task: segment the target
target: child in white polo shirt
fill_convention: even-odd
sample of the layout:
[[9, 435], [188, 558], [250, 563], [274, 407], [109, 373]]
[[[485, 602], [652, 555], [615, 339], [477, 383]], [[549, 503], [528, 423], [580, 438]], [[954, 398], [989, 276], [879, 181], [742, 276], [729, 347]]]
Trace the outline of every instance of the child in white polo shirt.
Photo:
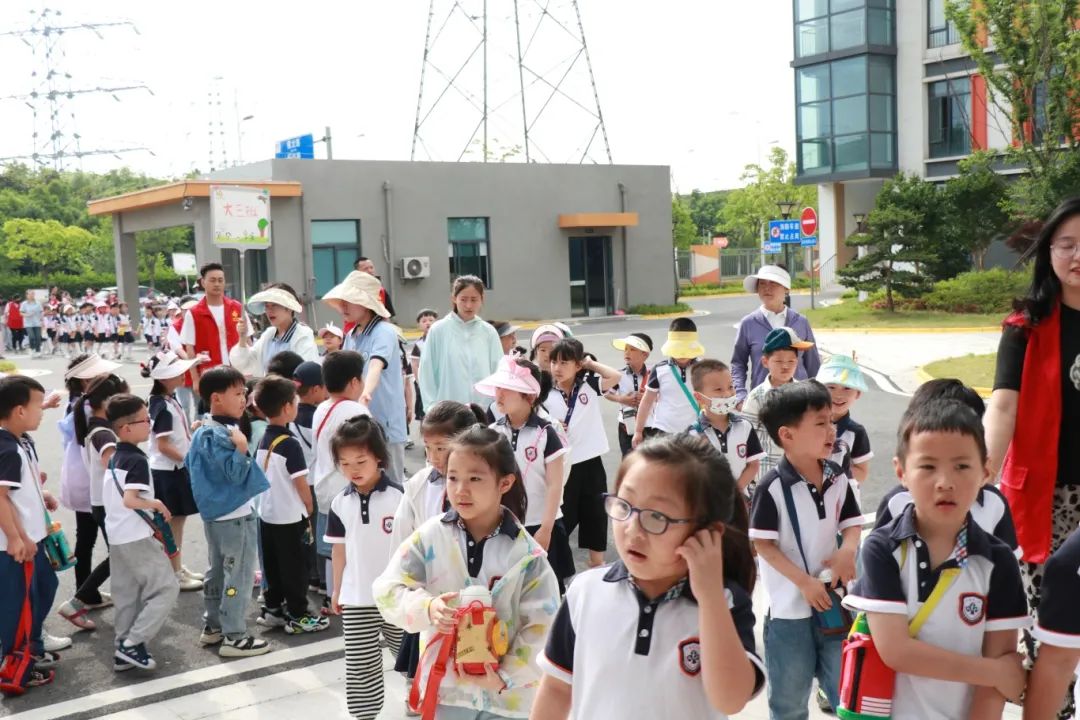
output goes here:
[[684, 433], [647, 440], [623, 461], [616, 482], [616, 494], [605, 496], [606, 511], [614, 522], [614, 537], [620, 560], [607, 568], [589, 570], [575, 580], [559, 610], [539, 663], [545, 674], [530, 717], [538, 719], [647, 718], [719, 719], [738, 712], [765, 685], [764, 665], [755, 651], [752, 601], [755, 569], [746, 534], [746, 508], [724, 459], [704, 440]]
[[873, 457], [866, 428], [851, 417], [851, 408], [868, 388], [861, 369], [851, 356], [834, 354], [820, 368], [816, 379], [827, 387], [833, 400], [832, 411], [832, 421], [837, 425], [837, 436], [831, 460], [842, 467], [860, 486], [869, 475], [869, 462]]
[[1032, 634], [1039, 642], [1038, 655], [1028, 684], [1024, 706], [1025, 720], [1053, 720], [1059, 716], [1070, 683], [1074, 681], [1080, 658], [1080, 614], [1077, 610], [1077, 600], [1080, 596], [1080, 531], [1074, 531], [1046, 563], [1042, 582], [1037, 624]]
[[638, 409], [636, 426], [631, 445], [636, 447], [643, 439], [657, 434], [682, 432], [695, 421], [700, 409], [689, 387], [688, 369], [706, 351], [698, 339], [696, 324], [689, 318], [676, 318], [670, 323], [667, 340], [660, 350], [665, 357], [652, 368], [644, 396]]
[[761, 460], [765, 454], [750, 422], [734, 412], [737, 399], [730, 368], [719, 360], [706, 359], [695, 363], [691, 372], [691, 379], [695, 397], [702, 409], [698, 421], [689, 427], [691, 435], [702, 435], [725, 457], [741, 493], [750, 497], [753, 483], [758, 474]]
[[[654, 345], [651, 337], [643, 333], [632, 333], [625, 337], [612, 341], [613, 348], [623, 352], [626, 365], [623, 369], [619, 385], [607, 394], [604, 398], [619, 404], [618, 438], [621, 451], [624, 458], [632, 449], [632, 440], [637, 428], [639, 406], [644, 395], [649, 377], [649, 369], [646, 363]], [[641, 417], [642, 422], [647, 418]]]
[[[956, 718], [1001, 718], [1006, 699], [1017, 701], [1024, 687], [1026, 673], [1016, 652], [1017, 630], [1030, 625], [1018, 564], [1010, 549], [973, 522], [969, 510], [989, 474], [982, 423], [971, 409], [955, 401], [932, 401], [916, 408], [902, 420], [894, 463], [899, 479], [911, 494], [913, 502], [887, 525], [871, 532], [862, 549], [863, 573], [843, 602], [847, 607], [864, 612], [873, 641], [881, 660], [896, 673], [890, 716], [896, 720], [952, 720]], [[916, 628], [911, 627], [919, 613], [924, 614]]]
[[[769, 683], [768, 698], [771, 717], [780, 720], [806, 719], [812, 680], [816, 677], [833, 708], [837, 706], [840, 674], [841, 646], [845, 629], [837, 619], [841, 594], [835, 589], [853, 580], [862, 518], [852, 487], [854, 482], [829, 460], [836, 432], [830, 418], [831, 398], [826, 388], [815, 380], [785, 385], [768, 393], [761, 409], [761, 421], [773, 441], [784, 451], [779, 465], [764, 476], [753, 495], [750, 528], [769, 598], [769, 611], [763, 631]], [[843, 535], [841, 546], [837, 548], [837, 534]]]

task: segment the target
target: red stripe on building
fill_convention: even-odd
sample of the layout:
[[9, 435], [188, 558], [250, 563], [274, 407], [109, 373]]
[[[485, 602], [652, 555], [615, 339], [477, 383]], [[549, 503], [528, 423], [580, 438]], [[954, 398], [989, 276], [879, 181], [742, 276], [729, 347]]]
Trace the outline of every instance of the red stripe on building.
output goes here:
[[988, 148], [988, 120], [987, 87], [985, 78], [978, 74], [971, 75], [971, 118], [972, 150], [984, 150]]

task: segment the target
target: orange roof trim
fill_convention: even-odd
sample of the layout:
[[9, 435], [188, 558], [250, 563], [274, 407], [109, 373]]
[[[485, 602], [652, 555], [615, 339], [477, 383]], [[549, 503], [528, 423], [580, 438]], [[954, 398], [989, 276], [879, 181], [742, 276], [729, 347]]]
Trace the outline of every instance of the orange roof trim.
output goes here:
[[565, 229], [608, 227], [636, 227], [639, 223], [638, 212], [625, 212], [623, 213], [588, 213], [562, 214], [558, 216], [559, 229]]
[[110, 214], [118, 212], [137, 210], [180, 202], [185, 198], [209, 197], [210, 187], [214, 185], [226, 185], [268, 188], [272, 197], [302, 197], [302, 184], [298, 182], [270, 181], [255, 181], [199, 180], [176, 182], [87, 202], [88, 212], [91, 216]]

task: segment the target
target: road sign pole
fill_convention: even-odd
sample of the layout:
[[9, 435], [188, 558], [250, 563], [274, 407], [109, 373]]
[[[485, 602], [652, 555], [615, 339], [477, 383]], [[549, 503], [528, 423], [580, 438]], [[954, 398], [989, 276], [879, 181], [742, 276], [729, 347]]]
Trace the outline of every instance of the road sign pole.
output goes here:
[[814, 258], [816, 254], [816, 248], [811, 247], [809, 254], [811, 266], [810, 269], [810, 280], [811, 302], [811, 309], [816, 309], [815, 298], [815, 277], [817, 270], [816, 264]]
[[[790, 275], [795, 277], [795, 275], [791, 261], [791, 255], [790, 251], [791, 245], [790, 243], [785, 243], [784, 246], [785, 264]], [[789, 290], [785, 295], [785, 304], [787, 307], [791, 307], [791, 295]]]
[[245, 250], [239, 250], [239, 275], [240, 297], [240, 301], [242, 305], [246, 306], [245, 274]]

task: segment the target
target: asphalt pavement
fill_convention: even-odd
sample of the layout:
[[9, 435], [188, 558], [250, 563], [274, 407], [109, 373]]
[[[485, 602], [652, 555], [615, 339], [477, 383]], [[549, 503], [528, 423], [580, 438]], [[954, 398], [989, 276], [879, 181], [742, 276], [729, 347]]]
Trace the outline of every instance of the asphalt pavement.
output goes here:
[[[273, 651], [249, 670], [249, 662], [233, 673], [227, 666], [238, 661], [221, 660], [213, 650], [200, 647], [197, 641], [201, 626], [202, 592], [182, 593], [171, 617], [151, 646], [159, 669], [146, 675], [137, 671], [115, 674], [112, 669], [112, 609], [93, 613], [99, 629], [90, 632], [80, 631], [55, 614], [55, 607], [73, 594], [73, 571], [60, 573], [60, 586], [53, 612], [46, 622], [46, 630], [55, 635], [74, 636], [74, 645], [62, 653], [55, 684], [0, 702], [0, 716], [48, 706], [69, 701], [114, 689], [99, 704], [47, 716], [67, 720], [98, 717], [136, 706], [244, 681], [341, 658], [339, 644], [321, 642], [340, 635], [340, 621], [334, 618], [328, 631], [305, 636], [287, 636], [280, 630], [265, 630], [253, 624], [256, 611], [253, 592], [250, 624], [254, 633], [268, 638]], [[872, 388], [854, 405], [853, 416], [867, 428], [875, 456], [862, 494], [865, 512], [873, 512], [881, 495], [895, 483], [891, 466], [897, 424], [908, 399], [883, 377], [880, 384], [872, 377]], [[729, 362], [738, 320], [759, 305], [755, 297], [739, 296], [692, 301], [701, 338], [709, 356]], [[660, 348], [669, 320], [607, 318], [572, 324], [573, 333], [605, 364], [622, 367], [622, 355], [611, 346], [611, 340], [633, 331], [647, 332]], [[40, 429], [34, 434], [48, 479], [47, 487], [56, 492], [59, 477], [61, 450], [56, 424], [61, 418], [60, 410], [48, 411]], [[37, 377], [48, 390], [63, 390], [64, 360], [59, 357], [35, 360], [14, 356], [19, 368], [45, 373]], [[206, 544], [198, 516], [188, 519], [183, 550], [187, 567], [200, 571], [206, 568]], [[614, 481], [619, 461], [615, 404], [606, 402], [603, 409], [611, 452], [604, 458], [610, 484]], [[137, 363], [127, 363], [120, 372], [137, 394], [148, 394], [151, 383], [139, 376]], [[407, 469], [412, 473], [424, 464], [420, 442], [406, 456]], [[56, 516], [74, 544], [74, 515], [63, 508]], [[795, 309], [809, 308], [809, 296], [793, 296]], [[139, 685], [155, 679], [152, 693], [141, 692]], [[585, 567], [586, 552], [577, 552], [578, 567]], [[100, 541], [94, 557], [105, 558], [105, 548]], [[523, 331], [518, 344], [527, 344], [529, 334]], [[608, 559], [615, 559], [614, 545], [609, 543]], [[178, 676], [177, 683], [169, 683], [169, 676]], [[143, 351], [135, 359], [146, 358]]]

